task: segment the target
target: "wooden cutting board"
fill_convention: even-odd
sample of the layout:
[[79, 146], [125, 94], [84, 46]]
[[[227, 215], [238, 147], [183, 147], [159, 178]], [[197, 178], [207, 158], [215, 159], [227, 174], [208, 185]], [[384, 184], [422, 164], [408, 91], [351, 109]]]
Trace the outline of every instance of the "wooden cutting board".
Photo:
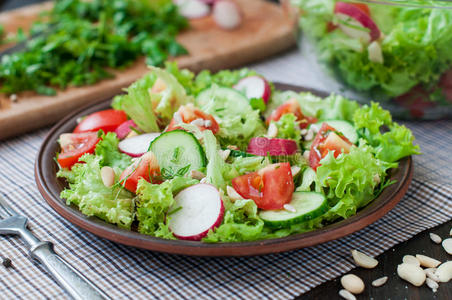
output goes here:
[[[174, 59], [183, 68], [188, 68], [195, 72], [205, 69], [216, 71], [226, 68], [232, 68], [276, 54], [295, 45], [296, 23], [296, 18], [290, 11], [276, 4], [261, 0], [243, 0], [238, 2], [245, 16], [239, 29], [229, 31], [218, 28], [211, 17], [207, 17], [191, 21], [190, 29], [183, 32], [177, 38], [179, 42], [187, 48], [189, 55], [181, 56]], [[0, 95], [0, 139], [12, 136], [56, 122], [70, 112], [84, 105], [106, 99], [120, 93], [122, 89], [130, 84], [147, 72], [143, 57], [125, 71], [115, 71], [115, 79], [104, 80], [94, 85], [82, 87], [71, 87], [63, 91], [59, 91], [56, 96], [40, 96], [30, 92], [20, 94], [17, 101], [13, 102], [4, 95]], [[7, 32], [14, 32], [20, 27], [27, 29], [39, 13], [51, 7], [51, 2], [37, 5], [30, 6], [0, 14], [0, 23], [5, 25]]]

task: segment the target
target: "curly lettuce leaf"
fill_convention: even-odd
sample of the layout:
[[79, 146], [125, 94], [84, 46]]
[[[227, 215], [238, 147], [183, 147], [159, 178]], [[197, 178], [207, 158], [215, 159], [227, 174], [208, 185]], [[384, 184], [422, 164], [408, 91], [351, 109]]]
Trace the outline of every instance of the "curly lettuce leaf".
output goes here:
[[220, 242], [235, 242], [255, 240], [260, 238], [264, 225], [263, 221], [257, 215], [258, 210], [256, 204], [251, 200], [237, 200], [231, 203], [225, 195], [224, 199], [225, 207], [225, 212], [223, 222], [221, 225], [214, 230], [209, 231], [208, 235], [203, 240], [203, 242], [213, 243]]
[[63, 169], [58, 172], [56, 176], [66, 178], [69, 184], [69, 188], [62, 191], [60, 197], [65, 199], [68, 205], [73, 204], [77, 205], [82, 213], [88, 216], [96, 216], [110, 223], [112, 223], [124, 228], [130, 228], [134, 218], [134, 206], [133, 195], [126, 190], [118, 186], [106, 187], [103, 182], [101, 176], [100, 171], [102, 167], [103, 157], [99, 155], [86, 154], [79, 159], [85, 163], [78, 163], [73, 166], [71, 170]]
[[181, 177], [177, 177], [171, 180], [168, 180], [160, 184], [152, 184], [143, 179], [138, 182], [137, 191], [138, 200], [136, 206], [136, 216], [139, 223], [138, 228], [139, 232], [145, 234], [168, 239], [175, 239], [168, 227], [166, 220], [168, 210], [174, 203], [173, 195], [184, 188], [199, 183], [199, 181], [189, 178]]
[[101, 166], [109, 166], [115, 169], [116, 173], [120, 173], [132, 163], [131, 157], [118, 151], [118, 146], [119, 140], [116, 135], [116, 134], [112, 132], [108, 132], [107, 134], [102, 134], [101, 138], [102, 140], [96, 145], [95, 152], [96, 155], [102, 157], [101, 162]]
[[290, 113], [289, 114], [285, 114], [277, 121], [271, 121], [276, 127], [278, 129], [277, 138], [288, 139], [294, 140], [297, 144], [298, 145], [300, 144], [301, 138], [300, 128], [298, 123], [294, 114]]
[[[374, 148], [374, 152], [377, 158], [389, 162], [394, 162], [404, 157], [414, 154], [420, 154], [420, 150], [419, 146], [413, 144], [415, 138], [414, 137], [411, 131], [404, 126], [392, 121], [390, 113], [382, 108], [379, 104], [372, 102], [370, 106], [366, 105], [360, 108], [355, 112], [354, 119], [355, 127], [359, 130], [361, 134], [370, 144]], [[389, 130], [384, 133], [380, 133], [385, 129]]]
[[398, 163], [389, 163], [375, 158], [372, 147], [366, 144], [361, 140], [359, 147], [352, 147], [350, 153], [346, 154], [342, 154], [335, 158], [333, 152], [329, 152], [327, 156], [321, 160], [321, 165], [317, 169], [317, 179], [325, 190], [327, 198], [331, 207], [324, 217], [327, 221], [332, 221], [340, 217], [347, 218], [356, 213], [357, 209], [366, 205], [376, 197], [377, 188], [382, 182], [386, 176], [386, 170], [397, 167]]
[[[135, 122], [139, 128], [145, 132], [156, 132], [168, 124], [174, 113], [180, 106], [193, 101], [192, 97], [188, 96], [184, 88], [172, 74], [162, 69], [155, 67], [150, 67], [150, 72], [135, 82], [126, 89], [127, 94], [116, 96], [112, 104], [113, 108], [125, 111]], [[153, 91], [152, 89], [158, 78], [165, 87], [161, 90]]]
[[335, 119], [340, 119], [349, 121], [353, 121], [354, 112], [359, 108], [359, 104], [340, 95], [332, 94], [325, 98], [318, 97], [308, 92], [297, 93], [292, 91], [277, 91], [272, 95], [271, 104], [267, 110], [266, 115], [268, 115], [278, 106], [292, 98], [295, 98], [299, 103], [304, 115], [316, 117], [320, 120]]

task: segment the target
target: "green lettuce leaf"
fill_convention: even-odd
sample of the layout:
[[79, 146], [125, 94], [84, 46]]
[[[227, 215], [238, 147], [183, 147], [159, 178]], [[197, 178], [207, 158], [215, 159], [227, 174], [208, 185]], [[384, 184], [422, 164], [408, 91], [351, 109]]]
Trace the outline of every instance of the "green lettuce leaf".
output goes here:
[[359, 108], [359, 104], [340, 95], [332, 94], [325, 98], [318, 97], [308, 92], [297, 93], [292, 91], [277, 91], [273, 94], [271, 106], [268, 107], [266, 115], [268, 115], [278, 106], [282, 104], [291, 98], [295, 98], [299, 103], [304, 115], [316, 117], [320, 120], [335, 119], [340, 119], [349, 121], [353, 121], [354, 112]]
[[[413, 144], [415, 138], [410, 130], [405, 127], [393, 122], [390, 113], [382, 108], [379, 104], [372, 102], [370, 106], [366, 105], [362, 107], [355, 112], [354, 119], [355, 127], [359, 130], [361, 134], [370, 144], [374, 149], [377, 158], [389, 162], [394, 162], [404, 157], [414, 154], [420, 154], [420, 150], [419, 146]], [[380, 133], [385, 129], [389, 130], [384, 133]]]
[[382, 182], [386, 176], [386, 172], [389, 168], [393, 168], [397, 167], [398, 163], [389, 163], [375, 158], [372, 147], [366, 144], [361, 139], [359, 147], [352, 147], [350, 152], [346, 155], [342, 154], [335, 158], [333, 152], [329, 152], [327, 156], [321, 160], [321, 165], [317, 169], [317, 178], [320, 183], [325, 189], [327, 198], [331, 207], [324, 217], [327, 221], [332, 221], [340, 217], [347, 218], [356, 213], [357, 209], [366, 205], [376, 197], [377, 186], [381, 184], [385, 185], [388, 182]]
[[101, 157], [101, 166], [109, 166], [116, 170], [114, 171], [119, 174], [132, 163], [131, 157], [125, 154], [121, 153], [118, 149], [118, 145], [119, 141], [115, 133], [111, 132], [106, 133], [108, 134], [102, 134], [101, 138], [102, 140], [96, 145], [95, 152], [96, 155]]
[[197, 180], [183, 177], [175, 177], [174, 179], [165, 181], [160, 184], [153, 184], [141, 179], [138, 183], [137, 190], [138, 202], [137, 200], [136, 216], [139, 223], [138, 228], [139, 232], [145, 234], [168, 239], [175, 239], [168, 227], [167, 222], [165, 222], [168, 210], [174, 203], [173, 195], [186, 187], [199, 183]]
[[[96, 216], [110, 223], [112, 223], [124, 228], [129, 228], [134, 219], [134, 204], [133, 195], [126, 190], [115, 185], [112, 187], [106, 187], [101, 178], [100, 171], [102, 167], [103, 157], [96, 155], [86, 154], [79, 159], [85, 163], [78, 163], [73, 166], [71, 170], [63, 169], [58, 172], [56, 176], [66, 178], [70, 188], [64, 189], [61, 193], [61, 198], [65, 199], [68, 205], [73, 204], [77, 205], [82, 213], [88, 216]], [[117, 173], [116, 177], [120, 176]]]
[[291, 114], [285, 114], [277, 121], [271, 121], [277, 128], [278, 129], [277, 138], [288, 139], [290, 139], [296, 141], [297, 145], [299, 145], [301, 140], [301, 136], [299, 124], [297, 123], [296, 118], [294, 114], [290, 113]]
[[[145, 132], [156, 132], [167, 125], [173, 116], [174, 112], [181, 106], [189, 102], [193, 102], [193, 98], [187, 95], [184, 88], [171, 73], [156, 67], [150, 67], [151, 72], [147, 74], [135, 82], [126, 89], [127, 94], [116, 96], [112, 104], [113, 108], [125, 111], [135, 122], [139, 128]], [[166, 87], [163, 91], [156, 92], [152, 92], [152, 88], [157, 79], [162, 80]]]
[[264, 226], [263, 221], [258, 217], [256, 204], [251, 200], [236, 200], [234, 203], [230, 202], [226, 195], [224, 196], [225, 210], [224, 219], [222, 224], [214, 230], [209, 231], [208, 235], [203, 240], [203, 242], [213, 243], [218, 242], [234, 242], [247, 241], [259, 239]]

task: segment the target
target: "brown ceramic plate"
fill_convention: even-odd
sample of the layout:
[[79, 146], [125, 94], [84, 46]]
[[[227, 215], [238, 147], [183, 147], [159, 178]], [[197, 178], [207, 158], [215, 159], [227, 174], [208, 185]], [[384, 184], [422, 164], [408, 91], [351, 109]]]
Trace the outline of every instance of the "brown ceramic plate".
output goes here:
[[[60, 192], [65, 188], [65, 181], [56, 178], [57, 166], [53, 158], [59, 149], [57, 139], [61, 133], [70, 132], [75, 128], [77, 118], [109, 107], [111, 101], [107, 100], [98, 104], [86, 107], [66, 117], [52, 128], [44, 140], [36, 159], [35, 170], [35, 177], [39, 191], [51, 207], [59, 214], [72, 223], [94, 234], [112, 241], [131, 246], [167, 253], [202, 256], [247, 256], [281, 252], [315, 245], [345, 236], [361, 229], [378, 220], [396, 205], [405, 194], [411, 181], [413, 171], [411, 156], [400, 161], [399, 168], [391, 171], [391, 179], [397, 182], [386, 188], [377, 199], [348, 219], [337, 222], [315, 231], [288, 236], [283, 238], [263, 240], [251, 242], [209, 244], [200, 242], [162, 239], [119, 228], [94, 217], [88, 217], [84, 215], [74, 206], [67, 206], [64, 200], [59, 197]], [[325, 93], [310, 90], [299, 87], [275, 83], [276, 88], [281, 90], [310, 91], [323, 97]]]

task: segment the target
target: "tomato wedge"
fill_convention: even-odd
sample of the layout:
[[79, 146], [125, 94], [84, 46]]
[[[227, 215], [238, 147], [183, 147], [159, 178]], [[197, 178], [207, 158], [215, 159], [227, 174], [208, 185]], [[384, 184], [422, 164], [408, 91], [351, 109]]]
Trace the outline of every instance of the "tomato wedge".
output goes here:
[[94, 153], [95, 148], [97, 144], [100, 140], [96, 132], [91, 132], [87, 133], [67, 133], [60, 135], [59, 141], [61, 148], [61, 152], [58, 156], [57, 160], [59, 164], [62, 168], [71, 168], [74, 164], [78, 162], [79, 158], [86, 153]]
[[276, 163], [268, 166], [258, 171], [237, 177], [232, 180], [232, 186], [244, 199], [253, 199], [259, 209], [269, 210], [282, 209], [284, 205], [291, 201], [294, 189], [294, 185], [290, 165], [289, 163]]
[[101, 129], [105, 132], [109, 132], [113, 131], [121, 124], [127, 120], [127, 116], [125, 112], [120, 110], [109, 109], [93, 113], [85, 117], [77, 126], [74, 131], [74, 133], [89, 132], [96, 132]]
[[267, 125], [272, 121], [277, 121], [285, 114], [291, 113], [295, 115], [297, 121], [300, 122], [300, 128], [306, 128], [309, 124], [316, 123], [317, 119], [314, 117], [304, 116], [304, 115], [298, 102], [295, 98], [291, 98], [286, 102], [275, 109], [267, 119]]
[[219, 126], [214, 117], [196, 108], [195, 108], [193, 104], [186, 104], [188, 105], [181, 106], [171, 121], [166, 130], [166, 131], [170, 131], [178, 129], [184, 129], [177, 125], [182, 122], [188, 124], [190, 123], [195, 125], [202, 131], [207, 130], [211, 130], [214, 135], [219, 131]]
[[134, 193], [136, 192], [138, 181], [142, 178], [149, 182], [154, 183], [161, 183], [160, 174], [160, 169], [158, 164], [157, 159], [153, 153], [149, 151], [141, 156], [142, 157], [137, 158], [135, 162], [125, 169], [120, 176], [120, 184], [124, 186], [128, 190]]
[[329, 151], [334, 151], [333, 154], [335, 158], [341, 153], [348, 153], [353, 144], [342, 134], [332, 127], [327, 124], [328, 123], [323, 123], [312, 144], [310, 150], [309, 159], [310, 167], [316, 170], [320, 164], [320, 160], [326, 156]]

